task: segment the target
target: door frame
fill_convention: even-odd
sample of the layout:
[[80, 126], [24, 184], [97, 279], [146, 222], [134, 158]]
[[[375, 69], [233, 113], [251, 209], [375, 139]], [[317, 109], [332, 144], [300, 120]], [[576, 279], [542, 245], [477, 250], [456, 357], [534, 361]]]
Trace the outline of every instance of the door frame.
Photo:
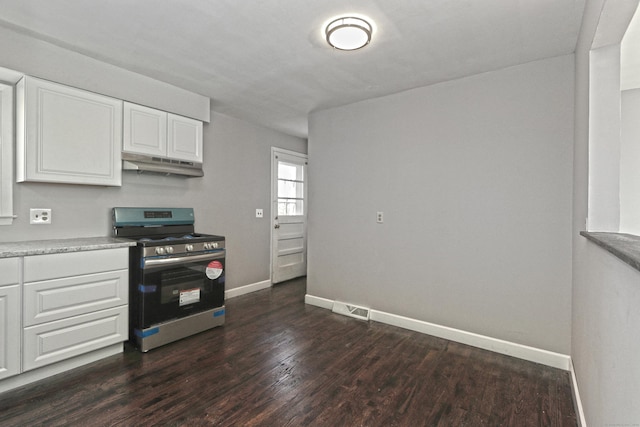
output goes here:
[[[270, 270], [269, 280], [273, 286], [274, 264], [274, 232], [277, 213], [277, 171], [275, 167], [275, 157], [278, 153], [282, 154], [299, 157], [305, 160], [306, 164], [306, 170], [308, 171], [308, 154], [302, 153], [287, 149], [272, 146], [270, 156], [271, 169], [270, 184]], [[308, 218], [308, 172], [305, 176], [304, 197], [305, 205], [304, 207], [305, 229], [304, 233], [305, 237], [305, 260], [307, 255], [307, 235], [306, 231]]]

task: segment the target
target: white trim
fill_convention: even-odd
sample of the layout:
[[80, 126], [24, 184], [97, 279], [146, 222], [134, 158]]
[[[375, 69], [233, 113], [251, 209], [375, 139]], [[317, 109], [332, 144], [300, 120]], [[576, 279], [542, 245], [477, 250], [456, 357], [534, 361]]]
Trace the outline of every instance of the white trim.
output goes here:
[[25, 75], [20, 72], [2, 67], [0, 67], [0, 82], [5, 82], [14, 85]]
[[304, 160], [308, 160], [308, 154], [298, 152], [291, 150], [273, 146], [271, 148], [272, 154], [274, 151], [282, 154], [300, 157], [306, 159]]
[[474, 333], [431, 323], [375, 310], [371, 310], [370, 315], [371, 320], [438, 337], [507, 355], [557, 368], [568, 371], [570, 364], [570, 356], [511, 342]]
[[[13, 147], [15, 143], [14, 122], [15, 118], [14, 111], [14, 87], [0, 83], [0, 225], [11, 225], [15, 217], [13, 210], [13, 185], [14, 179], [13, 166], [14, 158]], [[0, 76], [4, 75], [0, 72]]]
[[251, 284], [235, 288], [229, 289], [225, 291], [225, 298], [228, 299], [240, 296], [246, 294], [269, 288], [273, 285], [270, 280], [263, 280], [265, 281], [258, 282]]
[[[270, 156], [271, 169], [270, 172], [270, 205], [268, 213], [270, 224], [270, 276], [272, 283], [274, 280], [274, 264], [275, 260], [274, 255], [274, 231], [276, 223], [277, 211], [277, 176], [276, 157], [278, 154], [286, 156], [291, 156], [303, 159], [308, 166], [308, 154], [294, 151], [287, 149], [272, 146]], [[304, 235], [305, 259], [307, 255], [307, 232], [306, 230], [308, 218], [308, 173], [305, 171], [304, 198]]]
[[[466, 331], [448, 327], [371, 309], [370, 314], [370, 320], [446, 339], [522, 359], [567, 371], [570, 371], [571, 361], [570, 356], [541, 349], [486, 336]], [[323, 308], [331, 309], [334, 301], [306, 294], [305, 303]]]
[[306, 294], [305, 297], [305, 304], [311, 305], [330, 310], [332, 310], [334, 302], [333, 300], [325, 299], [326, 298], [317, 297], [312, 295]]
[[574, 368], [573, 361], [570, 361], [570, 369], [571, 379], [572, 385], [573, 399], [578, 417], [579, 425], [581, 427], [587, 427], [586, 418], [585, 419], [584, 409], [581, 400], [578, 387], [577, 379]]

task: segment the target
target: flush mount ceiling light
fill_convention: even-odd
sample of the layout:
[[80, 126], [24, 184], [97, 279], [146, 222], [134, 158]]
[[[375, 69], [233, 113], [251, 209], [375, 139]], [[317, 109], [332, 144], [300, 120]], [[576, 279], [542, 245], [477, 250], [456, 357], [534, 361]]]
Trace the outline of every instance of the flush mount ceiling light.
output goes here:
[[372, 32], [372, 28], [371, 24], [363, 19], [354, 17], [341, 17], [330, 22], [325, 28], [326, 39], [329, 44], [336, 49], [349, 51], [359, 49], [367, 45], [371, 40]]

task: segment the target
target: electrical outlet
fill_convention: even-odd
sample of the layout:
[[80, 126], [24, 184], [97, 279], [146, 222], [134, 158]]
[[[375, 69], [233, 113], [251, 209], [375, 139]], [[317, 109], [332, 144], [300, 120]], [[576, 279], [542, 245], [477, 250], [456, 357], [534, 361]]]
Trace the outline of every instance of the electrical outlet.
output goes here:
[[263, 209], [256, 209], [256, 218], [263, 218], [264, 212], [263, 214]]
[[52, 220], [52, 210], [43, 208], [30, 208], [30, 224], [41, 225], [47, 224], [51, 224]]
[[377, 223], [383, 223], [384, 221], [384, 216], [383, 212], [379, 211], [377, 213]]

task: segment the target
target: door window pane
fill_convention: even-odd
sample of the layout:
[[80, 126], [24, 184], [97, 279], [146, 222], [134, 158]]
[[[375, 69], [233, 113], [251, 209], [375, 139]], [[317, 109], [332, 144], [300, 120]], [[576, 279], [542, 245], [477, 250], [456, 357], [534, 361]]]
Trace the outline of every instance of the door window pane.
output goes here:
[[280, 161], [278, 163], [278, 188], [277, 192], [278, 206], [278, 215], [285, 216], [300, 215], [304, 215], [304, 166]]

